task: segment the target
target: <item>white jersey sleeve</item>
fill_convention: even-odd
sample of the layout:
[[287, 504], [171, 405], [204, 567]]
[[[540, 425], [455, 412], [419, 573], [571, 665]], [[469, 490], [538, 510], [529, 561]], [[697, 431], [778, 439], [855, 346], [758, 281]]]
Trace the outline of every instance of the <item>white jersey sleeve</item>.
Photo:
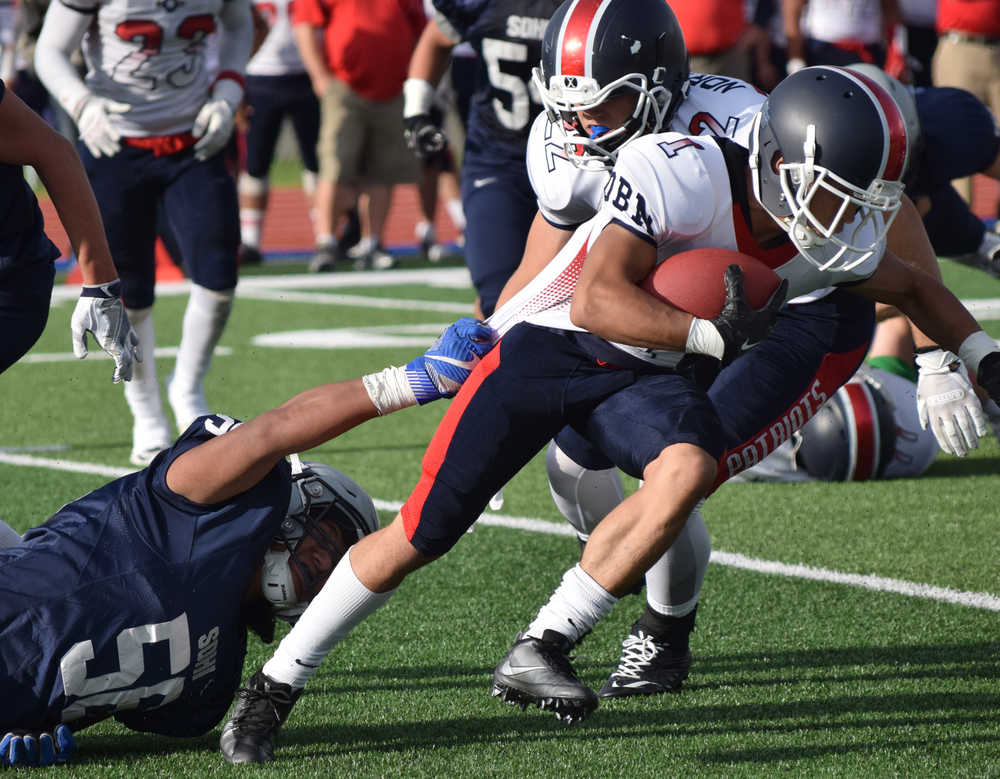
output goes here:
[[608, 171], [583, 170], [574, 166], [567, 156], [563, 145], [566, 135], [561, 125], [551, 121], [547, 113], [543, 111], [534, 119], [529, 135], [526, 158], [529, 179], [536, 195], [539, 212], [549, 223], [564, 229], [572, 229], [594, 216], [603, 200], [603, 188], [608, 179]]
[[269, 32], [260, 46], [247, 65], [247, 74], [257, 76], [275, 76], [300, 74], [306, 71], [295, 43], [289, 13], [292, 0], [261, 0], [253, 2], [254, 7], [269, 24]]
[[669, 130], [691, 135], [708, 135], [729, 138], [748, 150], [750, 143], [750, 131], [753, 120], [763, 103], [765, 96], [749, 83], [738, 79], [713, 74], [691, 73], [688, 96], [680, 104], [669, 126]]

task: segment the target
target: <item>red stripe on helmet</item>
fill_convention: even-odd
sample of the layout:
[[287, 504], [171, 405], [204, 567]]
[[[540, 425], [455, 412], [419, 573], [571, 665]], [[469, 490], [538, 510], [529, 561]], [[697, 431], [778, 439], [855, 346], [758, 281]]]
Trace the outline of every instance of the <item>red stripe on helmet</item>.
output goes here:
[[588, 37], [598, 11], [605, 0], [579, 0], [570, 11], [564, 23], [560, 45], [560, 73], [564, 75], [587, 76], [586, 69], [588, 59]]
[[906, 166], [908, 142], [905, 123], [901, 111], [892, 96], [875, 81], [864, 75], [854, 71], [849, 71], [849, 75], [860, 80], [874, 93], [885, 119], [887, 130], [889, 147], [883, 173], [880, 178], [890, 181], [898, 181], [902, 176]]
[[848, 474], [849, 480], [867, 480], [875, 477], [878, 464], [879, 443], [874, 404], [866, 387], [859, 383], [852, 382], [845, 385], [842, 390], [850, 406], [850, 411], [854, 419], [854, 426], [856, 433], [856, 456], [852, 473]]

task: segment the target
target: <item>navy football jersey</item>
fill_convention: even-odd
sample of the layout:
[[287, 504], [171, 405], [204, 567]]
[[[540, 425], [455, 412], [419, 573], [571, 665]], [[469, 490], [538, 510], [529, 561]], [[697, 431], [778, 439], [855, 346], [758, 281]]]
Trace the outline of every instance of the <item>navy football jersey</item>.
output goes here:
[[436, 11], [446, 19], [452, 30], [476, 50], [479, 64], [475, 90], [471, 99], [466, 141], [466, 153], [516, 161], [523, 167], [527, 140], [532, 121], [542, 109], [540, 97], [531, 80], [531, 70], [540, 64], [542, 39], [547, 22], [560, 3], [556, 0], [433, 0]]
[[[10, 269], [40, 262], [50, 262], [59, 257], [60, 252], [45, 234], [43, 218], [34, 194], [24, 179], [20, 165], [0, 164], [0, 235], [0, 282]], [[0, 102], [4, 99], [6, 92], [5, 83], [0, 79]]]
[[291, 486], [290, 466], [284, 460], [253, 488], [225, 503], [209, 506], [195, 504], [167, 489], [166, 469], [178, 455], [237, 424], [226, 416], [202, 416], [146, 469], [118, 479], [61, 508], [47, 523], [28, 532], [19, 546], [0, 551], [0, 701], [0, 733], [13, 728], [50, 728], [61, 722], [83, 726], [112, 715], [130, 728], [178, 736], [194, 736], [210, 730], [226, 713], [241, 679], [247, 639], [240, 608], [250, 582], [287, 510]]

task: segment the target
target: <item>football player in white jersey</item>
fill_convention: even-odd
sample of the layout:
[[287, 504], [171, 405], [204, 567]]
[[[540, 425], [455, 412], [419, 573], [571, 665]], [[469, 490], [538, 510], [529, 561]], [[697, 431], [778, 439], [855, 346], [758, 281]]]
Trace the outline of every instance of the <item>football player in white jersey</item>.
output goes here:
[[[328, 651], [358, 623], [384, 603], [405, 576], [448, 551], [483, 510], [499, 485], [529, 461], [564, 424], [571, 424], [643, 485], [596, 526], [580, 559], [494, 672], [494, 693], [510, 703], [534, 703], [574, 722], [596, 708], [598, 697], [577, 679], [566, 654], [673, 543], [690, 513], [724, 473], [739, 470], [762, 451], [770, 451], [848, 378], [830, 387], [830, 376], [858, 367], [871, 339], [875, 297], [896, 306], [939, 344], [958, 353], [993, 397], [1000, 396], [1000, 349], [939, 280], [903, 262], [886, 247], [885, 233], [900, 209], [908, 139], [897, 107], [877, 85], [847, 70], [816, 67], [801, 71], [778, 86], [754, 121], [750, 152], [726, 140], [669, 133], [640, 135], [620, 147], [600, 212], [575, 234], [551, 264], [555, 269], [514, 296], [493, 323], [504, 335], [455, 398], [427, 451], [421, 479], [392, 524], [358, 542], [333, 573], [355, 596], [349, 604], [322, 591], [262, 670], [267, 679], [302, 688]], [[766, 305], [754, 310], [744, 299], [738, 270], [726, 273], [727, 302], [718, 318], [708, 321], [674, 309], [645, 292], [639, 284], [660, 261], [697, 246], [739, 249], [769, 264], [784, 281]], [[965, 372], [937, 351], [923, 368], [917, 401], [948, 443], [981, 425], [981, 411]], [[728, 364], [742, 381], [740, 401], [754, 410], [743, 418], [717, 412], [700, 371]], [[246, 725], [240, 737], [246, 746], [269, 744], [282, 719], [257, 697], [238, 703], [233, 715]], [[847, 282], [852, 292], [836, 289], [821, 297], [827, 317], [774, 318], [784, 293], [801, 294]], [[827, 374], [807, 340], [832, 337], [859, 338], [839, 355], [838, 371]], [[728, 453], [733, 419], [764, 428], [744, 449]], [[605, 127], [617, 127], [637, 98], [626, 93], [607, 102]], [[783, 405], [789, 382], [800, 389], [795, 406]], [[606, 23], [631, 21], [627, 12], [602, 17]], [[592, 124], [592, 110], [580, 108], [581, 124]], [[823, 356], [842, 345], [823, 341]], [[638, 100], [650, 99], [640, 79]], [[641, 39], [631, 50], [648, 52]]]
[[249, 111], [249, 129], [246, 133], [246, 164], [238, 179], [241, 233], [240, 265], [258, 264], [261, 260], [260, 239], [262, 226], [269, 198], [269, 172], [283, 121], [287, 115], [295, 134], [303, 166], [302, 187], [310, 204], [315, 191], [318, 166], [316, 150], [320, 120], [319, 103], [295, 43], [289, 13], [292, 0], [265, 0], [254, 3], [254, 8], [268, 24], [268, 33], [247, 64], [246, 101]]
[[[502, 304], [544, 267], [553, 250], [568, 241], [573, 228], [596, 213], [604, 201], [617, 149], [630, 137], [659, 129], [726, 138], [743, 148], [750, 147], [752, 125], [765, 96], [752, 86], [733, 78], [691, 73], [685, 97], [671, 118], [658, 116], [639, 100], [627, 127], [610, 131], [583, 127], [572, 109], [587, 106], [597, 116], [602, 102], [630, 72], [612, 46], [581, 42], [581, 36], [599, 24], [600, 15], [609, 13], [605, 2], [591, 18], [587, 4], [579, 3], [558, 14], [546, 32], [542, 63], [535, 80], [547, 110], [535, 120], [528, 146], [528, 167], [539, 208], [522, 263], [499, 298]], [[677, 689], [686, 677], [691, 661], [688, 646], [701, 586], [710, 555], [710, 539], [699, 512], [695, 510], [677, 542], [647, 574], [647, 610], [625, 641], [619, 675], [614, 673], [601, 694], [616, 695], [654, 693]], [[617, 470], [571, 429], [562, 431], [547, 453], [550, 488], [559, 510], [575, 527], [582, 543], [600, 520], [625, 496]], [[811, 342], [817, 347], [812, 357], [827, 394], [850, 377], [868, 334], [853, 312], [857, 299], [843, 294], [801, 298], [779, 315], [779, 322], [793, 328], [806, 319], [839, 323]], [[763, 407], [752, 408], [743, 401], [740, 383], [726, 370], [710, 391], [730, 436], [729, 468], [720, 472], [720, 480], [765, 456], [769, 449], [746, 448], [756, 437]], [[916, 213], [906, 203], [903, 222], [889, 229], [890, 246], [902, 256], [918, 258], [934, 273], [937, 261], [927, 245], [909, 246], [909, 240], [923, 234], [919, 226], [907, 230]], [[583, 75], [572, 68], [583, 63], [592, 82], [578, 81], [575, 89], [553, 90], [553, 79]], [[786, 407], [795, 408], [801, 389], [789, 383]], [[574, 61], [573, 52], [591, 45], [593, 56]], [[655, 73], [632, 74], [652, 83]], [[753, 450], [750, 460], [738, 453]], [[637, 120], [646, 111], [645, 125]]]
[[[236, 186], [221, 153], [232, 133], [234, 114], [243, 96], [243, 75], [250, 50], [252, 23], [248, 0], [55, 0], [49, 9], [36, 47], [35, 64], [40, 80], [77, 122], [80, 135], [79, 151], [96, 195], [122, 285], [122, 296], [145, 357], [124, 391], [134, 418], [131, 462], [146, 465], [174, 439], [161, 400], [154, 358], [155, 341], [152, 314], [155, 284], [156, 211], [161, 206], [192, 282], [175, 369], [167, 379], [167, 396], [181, 432], [197, 417], [209, 412], [202, 383], [230, 312], [237, 280], [236, 263], [239, 229]], [[81, 79], [69, 57], [82, 44], [87, 67], [86, 79]], [[207, 52], [217, 58], [218, 70], [206, 63]]]

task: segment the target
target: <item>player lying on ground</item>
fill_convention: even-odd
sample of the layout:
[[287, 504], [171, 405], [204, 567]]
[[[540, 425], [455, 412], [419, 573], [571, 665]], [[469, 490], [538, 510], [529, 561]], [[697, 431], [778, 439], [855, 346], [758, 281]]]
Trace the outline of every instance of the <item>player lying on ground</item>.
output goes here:
[[228, 709], [241, 679], [248, 626], [268, 641], [273, 637], [273, 617], [295, 620], [349, 546], [379, 526], [371, 499], [348, 477], [324, 464], [287, 462], [285, 457], [321, 444], [374, 417], [453, 394], [494, 340], [490, 328], [465, 318], [453, 324], [427, 352], [406, 366], [309, 390], [244, 424], [222, 415], [201, 416], [147, 468], [110, 483], [69, 504], [0, 555], [0, 697], [6, 702], [0, 715], [4, 763], [33, 765], [66, 759], [73, 744], [65, 725], [77, 730], [112, 716], [131, 729], [175, 736], [197, 736], [213, 728]]
[[[566, 654], [674, 542], [693, 508], [717, 485], [729, 436], [704, 388], [703, 369], [729, 364], [771, 374], [767, 383], [742, 382], [741, 403], [758, 409], [757, 429], [790, 431], [795, 421], [774, 415], [770, 393], [790, 381], [805, 381], [800, 401], [818, 406], [824, 401], [812, 359], [796, 360], [790, 349], [798, 338], [827, 337], [814, 320], [789, 326], [777, 344], [767, 335], [783, 292], [828, 296], [829, 325], [850, 312], [866, 331], [857, 347], [843, 353], [838, 386], [851, 376], [867, 351], [874, 319], [873, 298], [895, 305], [941, 346], [958, 353], [993, 397], [1000, 396], [1000, 349], [939, 279], [907, 264], [886, 247], [886, 233], [902, 205], [908, 139], [899, 110], [880, 86], [839, 68], [810, 68], [788, 79], [771, 94], [755, 121], [750, 152], [726, 141], [668, 133], [640, 136], [620, 149], [601, 212], [575, 235], [553, 261], [554, 274], [507, 303], [533, 314], [510, 328], [453, 402], [425, 456], [423, 476], [392, 524], [359, 542], [340, 562], [324, 588], [263, 668], [263, 677], [291, 692], [301, 688], [330, 649], [386, 600], [408, 574], [447, 552], [481, 512], [496, 489], [533, 457], [560, 428], [569, 423], [643, 485], [597, 525], [580, 559], [494, 672], [494, 693], [513, 703], [535, 703], [572, 722], [584, 718], [597, 704], [597, 696], [577, 679]], [[784, 281], [770, 301], [755, 311], [742, 296], [739, 273], [727, 273], [725, 306], [714, 320], [698, 319], [649, 295], [639, 284], [658, 264], [689, 248], [720, 247], [742, 250], [769, 264]], [[946, 361], [928, 365], [919, 393], [940, 439], [954, 446], [983, 422], [969, 380]], [[267, 705], [259, 675], [247, 689], [260, 693], [253, 703], [239, 702], [223, 732], [238, 735], [223, 744], [224, 755], [235, 762], [271, 759], [274, 735], [286, 715]], [[624, 96], [610, 98], [608, 113], [626, 108]], [[531, 306], [558, 288], [542, 312]], [[721, 476], [743, 466], [726, 458]]]

